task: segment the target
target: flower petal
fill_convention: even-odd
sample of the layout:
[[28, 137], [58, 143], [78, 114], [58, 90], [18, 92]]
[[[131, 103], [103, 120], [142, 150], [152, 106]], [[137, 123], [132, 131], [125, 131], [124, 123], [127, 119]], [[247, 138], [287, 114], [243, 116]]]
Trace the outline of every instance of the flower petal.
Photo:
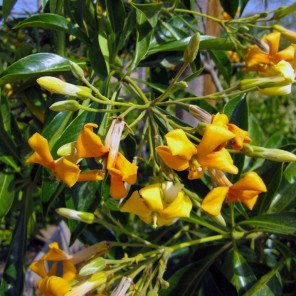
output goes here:
[[224, 148], [216, 152], [211, 153], [203, 157], [198, 157], [198, 162], [202, 165], [203, 169], [209, 167], [217, 169], [233, 174], [237, 174], [238, 173], [238, 169], [234, 164], [233, 166], [233, 161], [228, 151]]
[[222, 186], [221, 187], [217, 187], [211, 190], [202, 201], [201, 208], [208, 213], [214, 216], [218, 216], [219, 215], [221, 211], [222, 205], [228, 192], [229, 188], [230, 187]]
[[185, 195], [183, 191], [180, 191], [174, 201], [166, 206], [164, 210], [160, 212], [160, 214], [163, 218], [168, 219], [172, 219], [184, 217], [189, 217], [192, 207], [192, 203], [190, 199], [187, 195]]
[[175, 184], [172, 182], [166, 182], [162, 183], [163, 194], [163, 198], [166, 203], [170, 203], [174, 201], [178, 195], [181, 190], [183, 189], [184, 185], [182, 184]]
[[168, 146], [158, 146], [157, 148], [156, 146], [156, 151], [159, 156], [162, 160], [168, 167], [178, 171], [182, 171], [188, 168], [189, 166], [189, 161], [186, 159], [180, 156], [177, 155], [173, 156]]
[[71, 291], [71, 287], [69, 283], [64, 279], [60, 277], [54, 276], [50, 276], [38, 281], [38, 288], [42, 291], [44, 295], [53, 296], [65, 296], [67, 292]]
[[54, 167], [54, 161], [49, 149], [48, 141], [42, 136], [38, 133], [36, 133], [30, 137], [28, 141], [30, 147], [36, 152], [31, 155], [27, 161], [29, 163], [37, 163], [49, 168], [53, 169]]
[[221, 144], [226, 145], [227, 141], [235, 137], [235, 135], [226, 128], [221, 126], [219, 126], [212, 124], [210, 124], [206, 126], [205, 131], [200, 143], [197, 147], [197, 155], [199, 156], [208, 154], [212, 152], [221, 145]]
[[263, 37], [262, 40], [268, 44], [269, 48], [269, 54], [272, 55], [277, 53], [279, 48], [280, 38], [281, 34], [278, 32], [273, 32]]
[[79, 174], [79, 176], [77, 182], [86, 181], [94, 181], [103, 180], [103, 179], [105, 175], [102, 171], [98, 170], [90, 170]]
[[148, 206], [147, 206], [145, 202], [140, 196], [138, 191], [134, 191], [130, 197], [125, 203], [120, 210], [121, 212], [125, 212], [132, 213], [140, 217], [145, 223], [150, 224], [152, 220], [151, 213], [152, 213]]
[[72, 257], [73, 256], [69, 255], [59, 248], [58, 243], [56, 242], [54, 242], [48, 245], [49, 249], [47, 253], [43, 255], [42, 260], [55, 261], [63, 261], [72, 259]]
[[248, 209], [252, 210], [257, 200], [258, 196], [259, 195], [252, 197], [254, 198], [242, 200], [242, 202]]
[[248, 172], [245, 176], [231, 186], [231, 190], [253, 190], [261, 192], [265, 192], [268, 190], [267, 189], [263, 181], [259, 175], [255, 172]]
[[124, 155], [119, 152], [118, 152], [115, 160], [114, 167], [120, 171], [122, 175], [122, 180], [127, 182], [127, 183], [131, 185], [135, 183], [137, 179], [137, 173], [138, 167], [127, 160], [124, 156]]
[[175, 156], [179, 156], [187, 160], [190, 160], [192, 156], [196, 153], [196, 148], [194, 144], [188, 139], [185, 133], [182, 129], [176, 129], [166, 134], [165, 136], [167, 143], [172, 155]]
[[79, 135], [77, 141], [76, 145], [78, 154], [80, 158], [96, 157], [100, 157], [108, 152], [109, 150], [108, 148], [104, 146], [99, 136], [93, 132], [93, 128], [99, 127], [95, 124], [91, 123], [86, 123], [88, 124], [85, 124], [83, 129]]
[[32, 271], [37, 274], [41, 277], [43, 278], [47, 276], [47, 272], [44, 265], [44, 260], [39, 260], [32, 262], [29, 267], [31, 271]]
[[145, 187], [139, 190], [140, 195], [144, 200], [147, 205], [151, 211], [155, 211], [157, 212], [163, 210], [163, 195], [161, 185], [160, 183], [155, 183], [157, 184], [152, 184]]
[[167, 219], [163, 217], [161, 213], [160, 212], [157, 216], [157, 226], [161, 227], [162, 226], [166, 225], [170, 225], [177, 219], [171, 218], [173, 219]]
[[56, 161], [54, 171], [55, 175], [58, 179], [63, 181], [65, 183], [70, 187], [72, 187], [77, 181], [79, 177], [80, 170], [78, 166], [75, 164], [64, 158], [60, 158], [60, 159]]
[[218, 112], [217, 114], [213, 115], [212, 120], [212, 124], [224, 127], [226, 127], [229, 122], [229, 120], [226, 114], [221, 114]]
[[67, 261], [63, 261], [63, 279], [70, 281], [76, 277], [77, 271], [74, 265], [72, 260], [65, 260]]
[[248, 143], [251, 142], [251, 138], [248, 136], [248, 132], [240, 128], [234, 124], [228, 124], [228, 129], [235, 134], [235, 137], [231, 140], [233, 140], [233, 149], [237, 150], [241, 150], [243, 146], [244, 143]]
[[125, 188], [121, 173], [119, 170], [111, 168], [111, 169], [108, 170], [110, 177], [110, 194], [113, 198], [118, 199], [124, 198], [126, 196], [127, 192], [126, 188]]

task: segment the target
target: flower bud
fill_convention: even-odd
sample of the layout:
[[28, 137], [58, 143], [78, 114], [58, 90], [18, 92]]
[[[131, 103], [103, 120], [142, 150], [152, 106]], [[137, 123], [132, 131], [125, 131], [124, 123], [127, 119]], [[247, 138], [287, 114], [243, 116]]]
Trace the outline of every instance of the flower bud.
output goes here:
[[66, 208], [59, 208], [55, 210], [58, 214], [66, 218], [80, 221], [88, 224], [92, 224], [94, 222], [95, 218], [94, 214], [87, 212], [83, 212], [70, 209]]
[[296, 10], [296, 3], [294, 3], [288, 6], [282, 6], [275, 10], [277, 11], [274, 12], [273, 19], [277, 20], [282, 18], [289, 14], [290, 14]]
[[82, 68], [76, 63], [71, 61], [69, 61], [70, 67], [72, 73], [77, 79], [81, 79], [84, 78], [84, 72]]
[[197, 33], [191, 37], [191, 38], [188, 45], [187, 46], [184, 52], [183, 58], [185, 63], [192, 63], [195, 59], [197, 55], [199, 49], [200, 39], [200, 35]]
[[71, 84], [64, 81], [55, 77], [49, 76], [45, 76], [37, 79], [37, 83], [43, 88], [47, 90], [52, 93], [55, 93], [65, 95], [78, 97], [82, 99], [89, 98], [91, 95], [91, 91], [88, 87]]
[[279, 25], [273, 25], [273, 29], [281, 33], [281, 36], [292, 43], [296, 43], [296, 32], [295, 32], [291, 30], [289, 30]]
[[211, 123], [212, 117], [210, 113], [209, 113], [205, 110], [197, 106], [193, 105], [189, 105], [189, 113], [192, 115], [200, 121], [206, 123]]
[[80, 109], [80, 105], [77, 101], [73, 100], [66, 100], [64, 101], [60, 101], [53, 104], [48, 108], [52, 110], [53, 111], [61, 112], [70, 111], [76, 111]]
[[57, 151], [57, 155], [62, 157], [63, 156], [67, 156], [72, 155], [77, 153], [76, 144], [76, 142], [70, 142], [72, 143], [68, 143], [60, 147]]
[[267, 148], [258, 146], [254, 146], [249, 144], [244, 144], [242, 151], [244, 154], [253, 157], [259, 157], [278, 162], [289, 162], [296, 161], [296, 155], [290, 152], [284, 150], [271, 148]]
[[89, 263], [82, 267], [79, 272], [79, 275], [84, 276], [90, 275], [98, 272], [104, 270], [104, 269], [106, 266], [106, 259], [102, 257], [97, 257]]

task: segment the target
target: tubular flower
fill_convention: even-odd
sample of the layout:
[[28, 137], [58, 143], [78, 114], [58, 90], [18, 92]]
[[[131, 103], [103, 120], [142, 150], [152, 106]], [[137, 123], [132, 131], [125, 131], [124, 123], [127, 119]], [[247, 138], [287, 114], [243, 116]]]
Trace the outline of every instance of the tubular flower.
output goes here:
[[233, 174], [237, 174], [238, 170], [233, 164], [232, 158], [226, 149], [222, 148], [229, 140], [234, 138], [235, 134], [229, 131], [224, 127], [214, 124], [208, 124], [205, 129], [205, 131], [200, 143], [196, 146], [188, 139], [184, 131], [180, 129], [173, 130], [165, 135], [168, 146], [160, 146], [156, 147], [156, 151], [165, 164], [174, 170], [181, 171], [189, 169], [188, 179], [196, 179], [202, 177], [204, 171], [209, 167], [218, 169]]
[[130, 198], [126, 202], [121, 209], [121, 211], [136, 214], [143, 221], [147, 224], [153, 223], [153, 226], [171, 225], [176, 219], [183, 217], [189, 217], [192, 206], [191, 200], [185, 194], [182, 190], [183, 186], [182, 184], [174, 184], [171, 182], [166, 182], [164, 183], [158, 183], [147, 186], [138, 191], [133, 192]]
[[85, 172], [80, 173], [79, 166], [75, 163], [79, 161], [79, 157], [75, 154], [67, 156], [62, 157], [56, 160], [54, 160], [50, 152], [48, 142], [45, 138], [38, 133], [36, 133], [31, 137], [29, 138], [28, 142], [30, 146], [34, 151], [34, 152], [27, 160], [28, 163], [36, 163], [41, 165], [52, 170], [57, 179], [61, 180], [65, 183], [71, 188], [76, 182], [83, 181], [94, 181], [103, 179], [103, 174], [98, 170], [92, 170]]
[[73, 96], [81, 98], [87, 98], [91, 96], [91, 91], [88, 87], [71, 84], [64, 81], [55, 77], [49, 76], [44, 76], [37, 79], [37, 83], [43, 88], [47, 90], [52, 93], [55, 93], [65, 95]]
[[295, 47], [291, 45], [284, 49], [279, 52], [279, 46], [281, 34], [280, 32], [274, 32], [267, 35], [262, 38], [262, 42], [267, 48], [267, 52], [265, 52], [255, 45], [250, 48], [245, 59], [246, 63], [246, 68], [251, 71], [253, 70], [265, 75], [273, 75], [273, 71], [270, 66], [278, 63], [283, 60], [289, 62], [293, 66], [294, 63]]
[[251, 138], [248, 136], [248, 132], [239, 128], [239, 127], [234, 124], [229, 123], [229, 119], [228, 119], [227, 115], [218, 113], [215, 115], [213, 115], [212, 120], [212, 124], [218, 125], [226, 128], [235, 135], [234, 138], [231, 139], [232, 143], [232, 148], [236, 150], [241, 150], [243, 146], [244, 143], [248, 143], [251, 142]]
[[[73, 263], [72, 257], [60, 249], [57, 243], [53, 242], [54, 243], [49, 244], [49, 249], [47, 253], [40, 259], [32, 263], [29, 268], [34, 272], [40, 276], [41, 278], [37, 283], [38, 288], [47, 296], [62, 296], [72, 289], [69, 282], [75, 278], [77, 273], [76, 269]], [[62, 269], [62, 275], [58, 276], [56, 275], [58, 268], [58, 263], [61, 263]], [[49, 270], [46, 269], [46, 262], [51, 262], [52, 264]]]
[[222, 205], [225, 199], [229, 202], [241, 202], [247, 206], [251, 210], [252, 210], [257, 200], [259, 194], [267, 191], [266, 187], [263, 181], [257, 173], [253, 172], [249, 172], [241, 179], [232, 185], [230, 186], [221, 186], [217, 187], [210, 191], [204, 199], [201, 206], [203, 210], [214, 216], [219, 215], [222, 207]]

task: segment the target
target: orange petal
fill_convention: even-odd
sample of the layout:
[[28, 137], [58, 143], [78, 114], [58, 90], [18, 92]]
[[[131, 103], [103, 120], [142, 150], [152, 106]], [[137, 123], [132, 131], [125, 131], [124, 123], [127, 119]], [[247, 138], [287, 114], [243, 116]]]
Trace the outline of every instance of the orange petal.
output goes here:
[[160, 183], [152, 184], [145, 187], [138, 191], [143, 199], [151, 211], [155, 211], [157, 212], [163, 210], [163, 195]]
[[38, 281], [38, 288], [42, 291], [44, 295], [53, 296], [65, 296], [67, 292], [68, 292], [72, 289], [70, 285], [67, 281], [60, 277], [54, 276], [50, 276]]
[[39, 261], [35, 261], [31, 263], [29, 267], [31, 271], [32, 271], [37, 274], [41, 277], [43, 278], [47, 276], [47, 272], [44, 265], [44, 260], [37, 260]]
[[214, 216], [218, 216], [220, 214], [222, 206], [229, 189], [229, 188], [224, 186], [222, 187], [217, 187], [210, 191], [203, 200], [201, 206], [202, 209], [208, 213]]
[[270, 63], [270, 59], [269, 54], [265, 53], [258, 48], [257, 46], [254, 46], [250, 48], [247, 55], [245, 59], [246, 65], [246, 67], [250, 70], [259, 70], [261, 69], [260, 65], [264, 64], [268, 64]]
[[110, 177], [110, 194], [113, 198], [118, 199], [124, 198], [126, 196], [127, 192], [126, 188], [125, 188], [121, 173], [116, 169], [110, 169], [108, 170]]
[[98, 126], [97, 125], [92, 123], [87, 123], [89, 124], [85, 124], [83, 129], [81, 133], [79, 134], [76, 145], [78, 154], [80, 158], [96, 157], [100, 157], [109, 151], [109, 149], [103, 145], [103, 144], [99, 136], [93, 132], [93, 128], [97, 128]]
[[203, 157], [198, 157], [198, 162], [202, 165], [203, 169], [209, 167], [217, 169], [233, 174], [237, 174], [238, 173], [238, 169], [234, 164], [233, 166], [233, 161], [228, 151], [224, 148], [216, 152], [211, 153]]
[[258, 196], [258, 195], [250, 199], [243, 200], [242, 203], [245, 204], [245, 205], [248, 209], [252, 210], [257, 200]]
[[281, 33], [277, 32], [273, 32], [263, 37], [262, 40], [266, 42], [268, 44], [269, 48], [269, 54], [272, 55], [277, 53], [279, 48], [280, 39]]
[[90, 170], [79, 174], [79, 176], [77, 182], [86, 181], [94, 181], [103, 180], [104, 176], [104, 173], [102, 171], [98, 170]]
[[221, 144], [226, 145], [227, 141], [235, 137], [233, 136], [236, 136], [225, 127], [219, 126], [212, 124], [210, 124], [206, 126], [205, 131], [200, 143], [197, 147], [197, 155], [199, 156], [208, 154], [214, 151], [217, 147], [221, 145]]
[[167, 143], [172, 155], [175, 156], [179, 156], [187, 160], [190, 160], [192, 156], [196, 153], [196, 148], [194, 144], [188, 139], [185, 133], [182, 129], [176, 129], [166, 134], [165, 136]]
[[38, 133], [36, 133], [28, 139], [29, 146], [36, 152], [31, 155], [27, 161], [29, 163], [37, 163], [52, 169], [54, 166], [54, 161], [49, 149], [48, 143], [47, 139], [46, 139]]
[[77, 181], [79, 177], [80, 170], [78, 166], [75, 164], [64, 158], [60, 158], [60, 159], [56, 161], [54, 171], [55, 175], [58, 179], [63, 181], [65, 183], [70, 187], [72, 187]]
[[233, 185], [231, 186], [231, 190], [253, 190], [261, 192], [265, 192], [268, 190], [267, 189], [263, 181], [259, 175], [255, 172], [248, 172], [247, 174]]
[[148, 206], [147, 206], [145, 202], [140, 196], [138, 191], [134, 191], [131, 196], [125, 203], [120, 210], [122, 211], [120, 212], [125, 212], [132, 213], [140, 217], [145, 223], [150, 224], [152, 220], [151, 213], [152, 213]]
[[283, 60], [290, 61], [288, 62], [293, 63], [295, 54], [295, 47], [292, 45], [291, 45], [286, 48], [278, 52], [276, 55], [278, 61], [276, 62], [275, 63], [275, 64], [280, 61]]
[[244, 130], [233, 124], [228, 124], [228, 129], [235, 134], [235, 136], [233, 140], [233, 149], [237, 150], [241, 150], [243, 146], [244, 143], [248, 143], [251, 142], [251, 138], [248, 136], [248, 132]]
[[229, 120], [226, 114], [222, 114], [218, 113], [215, 115], [213, 115], [212, 120], [212, 122], [211, 123], [215, 125], [220, 125], [218, 126], [226, 127], [229, 122]]
[[182, 171], [188, 168], [189, 166], [189, 161], [186, 159], [180, 156], [173, 156], [168, 146], [159, 146], [155, 148], [157, 153], [165, 164], [169, 167], [173, 169], [178, 171]]
[[63, 261], [63, 279], [70, 281], [76, 277], [77, 271], [74, 265], [72, 260], [66, 260], [68, 261]]
[[137, 178], [137, 173], [138, 167], [127, 160], [124, 156], [124, 155], [118, 152], [116, 157], [114, 167], [120, 171], [122, 176], [122, 180], [127, 182], [127, 183], [132, 185], [133, 184], [136, 182]]
[[73, 257], [70, 255], [69, 255], [59, 248], [58, 243], [56, 242], [54, 242], [48, 245], [49, 249], [47, 253], [43, 255], [42, 260], [55, 261], [62, 261], [69, 260]]

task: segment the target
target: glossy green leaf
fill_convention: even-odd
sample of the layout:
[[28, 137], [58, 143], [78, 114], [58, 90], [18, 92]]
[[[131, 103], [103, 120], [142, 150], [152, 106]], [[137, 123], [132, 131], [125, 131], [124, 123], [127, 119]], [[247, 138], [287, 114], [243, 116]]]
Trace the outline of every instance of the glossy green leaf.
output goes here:
[[15, 29], [18, 29], [26, 27], [41, 28], [47, 29], [51, 29], [65, 32], [74, 36], [86, 43], [88, 42], [86, 37], [78, 28], [77, 29], [73, 23], [64, 17], [60, 15], [52, 13], [42, 13], [44, 14], [40, 14], [34, 15], [25, 19], [15, 26]]
[[252, 269], [247, 262], [243, 256], [239, 252], [235, 247], [232, 252], [233, 256], [232, 258], [233, 270], [232, 282], [235, 286], [240, 296], [244, 291], [245, 291], [251, 286], [252, 286], [257, 279], [252, 270]]
[[278, 296], [282, 295], [282, 291], [276, 291], [275, 287], [274, 286], [273, 280], [284, 265], [284, 261], [282, 261], [278, 263], [276, 267], [266, 274], [259, 279], [243, 296]]
[[250, 218], [239, 223], [241, 225], [247, 225], [256, 229], [259, 231], [267, 232], [275, 234], [284, 235], [296, 235], [296, 213], [290, 212], [282, 212], [284, 213], [279, 213], [265, 214], [251, 218]]
[[0, 86], [20, 79], [25, 79], [39, 76], [46, 75], [63, 72], [70, 71], [69, 60], [58, 55], [50, 53], [36, 53], [23, 58], [17, 61], [13, 64], [8, 67], [0, 76]]
[[125, 13], [124, 4], [122, 0], [113, 0], [111, 1], [107, 0], [105, 1], [106, 5], [107, 13], [109, 17], [111, 23], [112, 29], [115, 34], [119, 36], [123, 30], [125, 21]]
[[232, 72], [231, 63], [228, 57], [226, 52], [219, 50], [212, 50], [209, 52], [218, 70], [219, 75], [224, 79], [228, 86], [230, 84], [230, 80], [232, 75]]
[[14, 200], [15, 193], [14, 192], [14, 175], [5, 173], [1, 172], [3, 173], [0, 173], [0, 182], [1, 186], [0, 191], [0, 220], [6, 215], [10, 208]]
[[130, 69], [134, 69], [145, 56], [149, 50], [151, 38], [156, 25], [158, 20], [158, 17], [162, 4], [136, 4], [132, 3], [132, 5], [136, 11], [137, 31], [136, 43], [136, 47], [132, 64]]
[[231, 115], [234, 111], [237, 106], [243, 98], [244, 96], [245, 95], [239, 96], [234, 97], [231, 99], [224, 105], [223, 112], [225, 114], [229, 117], [231, 117]]
[[9, 15], [12, 9], [17, 1], [18, 0], [3, 0], [2, 5], [2, 9], [4, 18], [7, 18]]
[[100, 20], [99, 26], [98, 43], [103, 57], [105, 62], [105, 65], [108, 75], [110, 71], [110, 54], [109, 45], [111, 38], [113, 35], [108, 32], [107, 27], [106, 18], [102, 18], [102, 20]]
[[221, 5], [225, 12], [226, 12], [233, 18], [234, 18], [238, 9], [239, 5], [239, 0], [220, 0]]
[[21, 209], [17, 224], [16, 224], [6, 264], [0, 289], [0, 295], [22, 295], [22, 291], [24, 287], [24, 269], [26, 262], [26, 258], [25, 256], [27, 244], [27, 226], [32, 207], [32, 186], [28, 186], [26, 193], [22, 200], [21, 205]]

